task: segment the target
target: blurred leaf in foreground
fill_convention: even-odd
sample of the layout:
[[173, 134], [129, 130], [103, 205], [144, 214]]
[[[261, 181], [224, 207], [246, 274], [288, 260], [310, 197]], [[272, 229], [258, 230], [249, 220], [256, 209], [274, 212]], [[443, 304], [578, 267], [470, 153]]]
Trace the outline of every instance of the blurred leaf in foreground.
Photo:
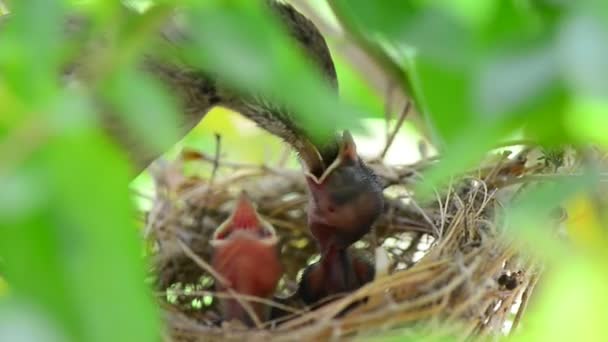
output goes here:
[[566, 228], [569, 236], [572, 242], [578, 249], [587, 251], [592, 255], [597, 252], [604, 251], [608, 246], [608, 231], [606, 228], [606, 220], [608, 217], [604, 214], [605, 210], [605, 198], [602, 202], [603, 190], [595, 190], [597, 191], [581, 192], [572, 197], [566, 204], [566, 209], [568, 213], [568, 217], [566, 223]]
[[506, 208], [508, 227], [512, 233], [526, 243], [533, 244], [538, 247], [530, 251], [540, 253], [540, 257], [547, 257], [555, 259], [559, 259], [562, 246], [555, 240], [556, 232], [550, 222], [556, 222], [551, 219], [552, 213], [573, 198], [581, 191], [592, 188], [598, 181], [598, 175], [590, 171], [582, 176], [564, 176], [555, 180], [548, 180], [532, 188], [527, 189], [513, 204]]
[[0, 298], [4, 297], [7, 293], [8, 295], [9, 288], [8, 283], [3, 279], [5, 278], [0, 277]]
[[[105, 81], [103, 90], [105, 97], [111, 105], [111, 120], [121, 120], [130, 131], [126, 134], [135, 136], [146, 144], [136, 145], [142, 147], [138, 155], [132, 157], [135, 159], [145, 159], [149, 163], [147, 150], [157, 151], [151, 154], [156, 155], [162, 152], [168, 147], [172, 146], [180, 137], [179, 126], [180, 116], [174, 98], [167, 94], [167, 90], [154, 78], [148, 75], [137, 72], [131, 67], [115, 73]], [[114, 114], [113, 108], [118, 115]], [[143, 151], [143, 146], [147, 147]]]
[[18, 337], [21, 332], [50, 331], [49, 340], [98, 341], [154, 341], [159, 337], [158, 318], [149, 290], [143, 282], [144, 268], [140, 253], [140, 241], [133, 224], [133, 210], [128, 190], [128, 166], [120, 153], [97, 128], [92, 101], [85, 90], [61, 87], [62, 59], [69, 49], [61, 33], [64, 11], [60, 1], [14, 1], [10, 21], [4, 27], [0, 49], [0, 64], [2, 79], [0, 94], [11, 101], [0, 108], [0, 118], [11, 118], [2, 121], [4, 134], [0, 139], [0, 147], [3, 157], [0, 167], [0, 182], [6, 190], [0, 197], [0, 256], [3, 276], [10, 285], [9, 300], [17, 304], [2, 301], [0, 307], [16, 313], [26, 305], [29, 319], [19, 318], [23, 328], [14, 335], [1, 330], [0, 335]]
[[[37, 184], [38, 188], [31, 196], [42, 197], [42, 200], [32, 200], [16, 215], [2, 217], [3, 227], [0, 231], [0, 249], [5, 265], [6, 277], [16, 298], [25, 298], [36, 301], [42, 310], [52, 315], [60, 328], [71, 340], [108, 341], [119, 337], [125, 341], [140, 340], [154, 340], [158, 334], [155, 312], [148, 290], [142, 281], [144, 274], [139, 251], [139, 240], [132, 225], [133, 213], [127, 186], [129, 179], [125, 160], [117, 157], [117, 151], [98, 132], [82, 127], [76, 130], [69, 129], [51, 139], [15, 171], [35, 178], [23, 180]], [[137, 311], [137, 315], [133, 315], [124, 307], [130, 307]], [[73, 106], [58, 106], [65, 109]]]
[[553, 269], [548, 272], [546, 277], [539, 286], [536, 306], [528, 310], [528, 318], [522, 324], [521, 334], [511, 340], [516, 341], [604, 341], [608, 340], [608, 326], [605, 321], [608, 316], [608, 295], [606, 291], [606, 285], [608, 281], [608, 266], [606, 262], [608, 255], [604, 254], [603, 259], [585, 260], [580, 257], [570, 254], [559, 263], [559, 267]]
[[568, 130], [573, 137], [582, 143], [592, 141], [601, 144], [604, 148], [608, 147], [608, 136], [605, 131], [608, 127], [608, 99], [590, 98], [585, 98], [581, 97], [574, 100], [571, 104], [566, 119]]
[[[108, 341], [117, 338], [117, 331], [125, 341], [143, 340], [150, 341], [158, 336], [154, 306], [148, 290], [142, 280], [145, 274], [139, 251], [140, 240], [132, 223], [134, 214], [128, 191], [128, 171], [125, 160], [116, 157], [116, 152], [103, 137], [88, 131], [85, 135], [59, 139], [49, 146], [48, 165], [54, 186], [54, 193], [60, 195], [54, 199], [55, 212], [60, 214], [58, 223], [65, 227], [64, 238], [71, 242], [64, 249], [64, 266], [73, 289], [72, 294], [75, 306], [82, 314], [88, 328], [86, 340]], [[124, 308], [138, 308], [136, 317]], [[87, 199], [86, 205], [81, 205], [83, 198]], [[120, 287], [116, 283], [116, 279], [120, 279]], [[73, 175], [83, 175], [75, 179]]]

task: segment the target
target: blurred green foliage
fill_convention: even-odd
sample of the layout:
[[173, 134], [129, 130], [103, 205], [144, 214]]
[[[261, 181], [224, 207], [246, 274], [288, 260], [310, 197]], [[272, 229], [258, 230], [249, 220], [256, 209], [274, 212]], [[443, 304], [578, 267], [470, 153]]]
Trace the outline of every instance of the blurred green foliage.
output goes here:
[[[134, 134], [158, 149], [178, 139], [179, 109], [163, 87], [136, 68], [138, 53], [151, 46], [155, 31], [177, 6], [173, 2], [159, 1], [140, 16], [127, 16], [117, 1], [10, 1], [11, 20], [0, 24], [0, 308], [0, 341], [16, 336], [49, 341], [152, 341], [160, 339], [158, 311], [143, 279], [145, 269], [132, 202], [128, 190], [131, 170], [125, 155], [100, 129], [99, 99], [109, 102]], [[475, 164], [497, 142], [518, 132], [548, 145], [595, 143], [608, 148], [608, 3], [601, 0], [374, 1], [362, 0], [328, 0], [343, 22], [404, 75], [417, 109], [430, 121], [434, 140], [444, 159], [427, 176], [436, 182]], [[294, 110], [301, 122], [322, 137], [337, 128], [354, 128], [359, 115], [382, 117], [383, 95], [372, 91], [361, 74], [335, 54], [342, 98], [339, 102], [277, 24], [256, 1], [180, 1], [194, 30], [194, 44], [178, 53], [192, 65], [212, 69], [240, 90], [254, 90]], [[586, 194], [600, 183], [601, 174], [593, 170], [577, 179], [552, 184], [528, 195], [513, 209], [517, 229], [546, 252], [554, 270], [527, 328], [513, 339], [528, 341], [576, 339], [607, 341], [608, 294], [604, 289], [608, 275], [605, 206]], [[180, 144], [214, 151], [213, 131], [222, 132], [226, 155], [241, 161], [277, 160], [282, 147], [277, 139], [252, 134], [245, 145], [236, 143], [247, 131], [239, 121], [218, 108]], [[576, 195], [596, 204], [585, 207], [587, 220], [571, 223], [571, 233], [603, 237], [599, 243], [580, 242], [569, 248], [551, 242], [542, 220], [546, 212]], [[101, 62], [91, 76], [91, 88], [65, 87], [60, 83], [64, 65], [85, 50], [87, 39], [108, 32], [108, 49], [89, 57]], [[65, 14], [74, 7], [91, 15], [93, 26], [80, 40], [66, 40], [62, 30]], [[5, 324], [14, 320], [39, 332], [29, 336], [27, 330], [10, 331]], [[135, 8], [146, 9], [146, 1], [129, 1]]]
[[[589, 130], [589, 122], [600, 123], [605, 113], [606, 67], [602, 52], [607, 46], [606, 6], [603, 1], [580, 1], [575, 4], [567, 1], [501, 1], [495, 0], [474, 2], [464, 1], [405, 1], [383, 4], [367, 1], [349, 1], [335, 0], [334, 4], [345, 21], [354, 23], [362, 35], [376, 41], [378, 34], [389, 43], [383, 44], [387, 56], [395, 55], [392, 50], [414, 49], [415, 53], [408, 62], [394, 61], [399, 65], [410, 65], [408, 72], [418, 108], [431, 119], [435, 135], [435, 141], [446, 154], [443, 164], [431, 178], [443, 179], [453, 171], [471, 165], [498, 140], [518, 129], [525, 128], [526, 135], [547, 144], [561, 144], [574, 141], [586, 142], [601, 125]], [[581, 105], [585, 106], [587, 114], [576, 113]], [[592, 100], [594, 112], [589, 112], [588, 98]], [[579, 120], [580, 116], [589, 117], [589, 121]]]

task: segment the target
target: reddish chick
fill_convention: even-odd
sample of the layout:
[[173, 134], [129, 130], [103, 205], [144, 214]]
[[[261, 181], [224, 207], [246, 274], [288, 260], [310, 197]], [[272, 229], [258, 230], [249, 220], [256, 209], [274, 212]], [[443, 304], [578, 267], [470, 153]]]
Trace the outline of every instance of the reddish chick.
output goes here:
[[356, 147], [351, 135], [346, 131], [340, 140], [337, 156], [331, 165], [324, 170], [319, 178], [310, 172], [306, 174], [310, 193], [308, 212], [308, 222], [310, 230], [319, 245], [321, 257], [318, 263], [308, 266], [304, 272], [299, 285], [299, 295], [305, 303], [312, 304], [326, 297], [355, 290], [373, 279], [375, 272], [374, 266], [370, 262], [351, 255], [348, 248], [370, 231], [373, 224], [382, 212], [384, 204], [382, 188], [376, 176], [365, 164], [357, 154]]
[[[215, 232], [211, 244], [214, 249], [212, 261], [212, 267], [227, 281], [227, 285], [216, 279], [216, 290], [221, 292], [231, 289], [239, 294], [264, 298], [271, 298], [283, 273], [283, 269], [279, 260], [277, 248], [278, 239], [272, 226], [261, 218], [246, 195], [242, 193], [232, 214]], [[219, 303], [222, 317], [224, 321], [238, 320], [249, 326], [253, 326], [255, 322], [252, 313], [261, 323], [269, 318], [270, 309], [262, 303], [245, 300], [240, 301], [233, 298], [221, 298]], [[252, 309], [248, 312], [243, 303]]]

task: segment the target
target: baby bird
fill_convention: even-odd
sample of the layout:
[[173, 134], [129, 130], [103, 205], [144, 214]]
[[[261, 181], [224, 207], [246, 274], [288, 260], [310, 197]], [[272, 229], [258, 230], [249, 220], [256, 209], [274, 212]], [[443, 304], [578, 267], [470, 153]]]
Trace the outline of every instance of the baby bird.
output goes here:
[[384, 200], [381, 186], [376, 176], [359, 157], [356, 150], [356, 146], [350, 134], [347, 130], [339, 141], [339, 148], [337, 156], [319, 177], [310, 172], [306, 172], [306, 178], [310, 194], [308, 212], [308, 222], [311, 232], [318, 242], [322, 255], [327, 253], [333, 248], [344, 249], [360, 239], [371, 230], [372, 225], [382, 212]]
[[358, 256], [354, 255], [347, 249], [333, 249], [321, 256], [319, 261], [309, 266], [304, 270], [299, 284], [298, 293], [303, 302], [309, 305], [318, 303], [323, 299], [335, 295], [348, 293], [357, 289], [366, 283], [372, 281], [375, 275], [375, 270], [373, 265], [368, 261]]
[[338, 153], [334, 160], [318, 177], [313, 172], [305, 172], [310, 194], [308, 208], [308, 225], [319, 246], [321, 257], [319, 262], [308, 266], [303, 273], [299, 286], [299, 295], [306, 304], [315, 303], [326, 297], [355, 290], [373, 279], [375, 272], [374, 265], [363, 259], [352, 255], [348, 247], [360, 239], [371, 230], [373, 224], [383, 210], [383, 200], [382, 188], [375, 175], [364, 163], [357, 154], [356, 146], [349, 132], [345, 132], [339, 142]]
[[[228, 288], [239, 294], [264, 298], [271, 298], [283, 273], [283, 269], [278, 257], [277, 244], [278, 240], [274, 227], [261, 218], [246, 195], [242, 193], [231, 216], [225, 222], [221, 224], [215, 232], [210, 243], [213, 248], [212, 266], [227, 281], [227, 285], [216, 279], [216, 291], [226, 291]], [[220, 309], [223, 320], [228, 321], [236, 319], [249, 326], [253, 326], [255, 322], [242, 303], [246, 303], [261, 323], [269, 318], [270, 311], [268, 307], [262, 303], [244, 300], [239, 301], [233, 298], [221, 298], [220, 303]]]

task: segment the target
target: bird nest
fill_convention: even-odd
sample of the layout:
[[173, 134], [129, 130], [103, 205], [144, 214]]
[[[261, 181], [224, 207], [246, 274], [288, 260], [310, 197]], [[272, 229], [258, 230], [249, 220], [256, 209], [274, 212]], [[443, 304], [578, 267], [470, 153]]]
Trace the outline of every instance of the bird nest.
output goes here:
[[[435, 193], [434, 200], [418, 203], [410, 191], [422, 178], [421, 171], [434, 165], [437, 159], [426, 159], [410, 166], [389, 166], [377, 161], [369, 163], [385, 184], [385, 211], [370, 234], [352, 247], [375, 260], [377, 273], [374, 281], [355, 291], [313, 308], [304, 306], [294, 295], [299, 274], [305, 266], [318, 258], [318, 250], [306, 226], [307, 196], [304, 179], [300, 170], [231, 163], [199, 152], [186, 151], [173, 163], [158, 163], [152, 168], [156, 186], [156, 195], [146, 221], [146, 236], [151, 245], [155, 285], [166, 322], [166, 340], [171, 341], [203, 341], [219, 339], [258, 340], [321, 340], [337, 338], [362, 338], [396, 333], [407, 336], [454, 336], [464, 339], [501, 333], [518, 323], [526, 307], [526, 303], [540, 275], [540, 264], [505, 233], [501, 207], [507, 202], [514, 201], [533, 174], [544, 172], [547, 162], [542, 155], [530, 158], [532, 149], [525, 149], [516, 156], [503, 153], [494, 155], [482, 167], [463, 175]], [[239, 194], [244, 188], [264, 218], [274, 226], [280, 239], [279, 248], [285, 272], [273, 300], [260, 300], [285, 314], [279, 318], [248, 329], [237, 322], [222, 322], [216, 307], [217, 298], [239, 294], [214, 292], [214, 272], [209, 263], [211, 251], [209, 240], [213, 232], [229, 215]], [[193, 164], [209, 164], [213, 170], [209, 177], [185, 174], [184, 167]]]

